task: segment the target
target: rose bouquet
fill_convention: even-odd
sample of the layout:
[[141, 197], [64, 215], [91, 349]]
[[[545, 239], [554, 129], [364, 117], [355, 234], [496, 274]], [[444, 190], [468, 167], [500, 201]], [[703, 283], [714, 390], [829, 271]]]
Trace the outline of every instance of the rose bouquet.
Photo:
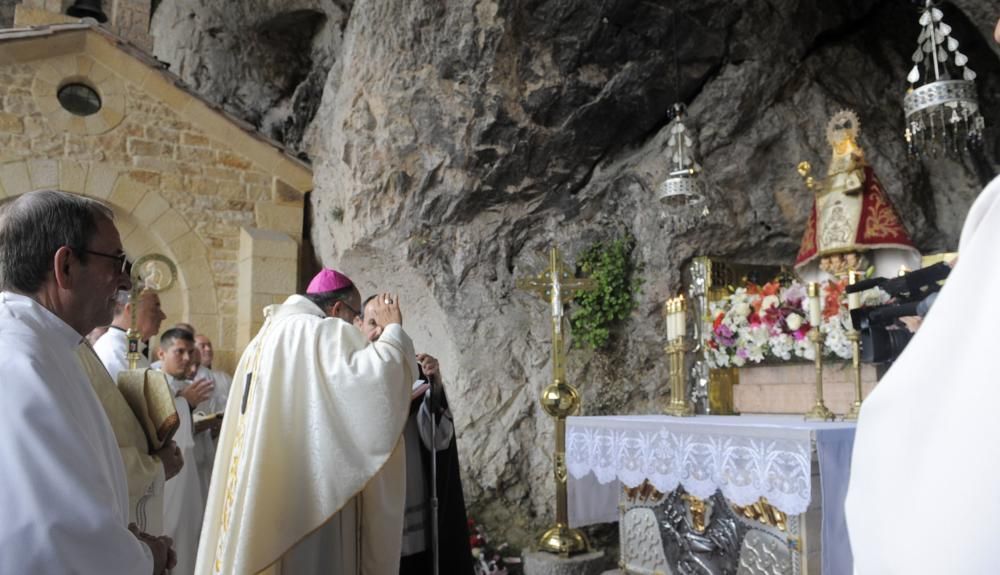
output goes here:
[[[816, 348], [807, 335], [813, 326], [809, 323], [806, 287], [797, 281], [786, 286], [774, 281], [763, 285], [750, 284], [736, 289], [730, 296], [710, 305], [711, 324], [706, 327], [706, 358], [710, 367], [723, 367], [738, 366], [770, 360], [788, 361], [794, 357], [813, 361]], [[849, 359], [852, 353], [850, 341], [847, 336], [850, 325], [850, 317], [845, 296], [846, 280], [831, 280], [821, 284], [822, 321], [819, 327], [824, 336], [823, 352], [825, 356]], [[888, 300], [887, 294], [876, 289], [862, 293], [862, 305], [877, 305]]]

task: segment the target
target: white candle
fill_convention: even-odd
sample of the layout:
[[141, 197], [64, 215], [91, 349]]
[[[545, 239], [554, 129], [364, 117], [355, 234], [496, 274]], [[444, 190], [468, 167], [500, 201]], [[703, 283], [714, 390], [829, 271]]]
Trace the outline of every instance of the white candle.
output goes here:
[[683, 338], [686, 334], [686, 304], [683, 295], [680, 295], [678, 302], [678, 327], [677, 332], [679, 337]]
[[675, 336], [675, 329], [673, 307], [674, 299], [669, 299], [665, 304], [666, 307], [665, 320], [667, 331], [667, 340], [672, 341]]
[[811, 326], [818, 328], [821, 322], [821, 310], [818, 284], [812, 281], [808, 286], [809, 308], [809, 314]]

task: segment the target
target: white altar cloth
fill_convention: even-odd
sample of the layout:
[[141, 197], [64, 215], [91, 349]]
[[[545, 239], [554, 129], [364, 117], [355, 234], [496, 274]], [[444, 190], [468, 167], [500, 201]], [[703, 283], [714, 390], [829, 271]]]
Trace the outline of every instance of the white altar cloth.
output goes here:
[[814, 444], [819, 460], [823, 508], [822, 543], [824, 574], [851, 573], [850, 551], [843, 509], [849, 477], [855, 426], [853, 422], [812, 422], [795, 415], [700, 416], [685, 418], [651, 416], [568, 417], [566, 435], [566, 457], [569, 474], [569, 523], [573, 527], [618, 520], [617, 504], [622, 486], [636, 487], [646, 480], [664, 494], [680, 487], [700, 498], [708, 498], [717, 490], [736, 505], [748, 505], [763, 497], [784, 513], [796, 515], [806, 512], [812, 497], [811, 476], [812, 451]]

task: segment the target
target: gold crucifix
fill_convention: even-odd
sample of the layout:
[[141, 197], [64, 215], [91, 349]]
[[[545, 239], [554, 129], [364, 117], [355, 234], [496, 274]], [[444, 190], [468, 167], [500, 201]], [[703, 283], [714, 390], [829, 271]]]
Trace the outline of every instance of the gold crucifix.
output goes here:
[[517, 279], [517, 288], [532, 292], [549, 302], [551, 310], [552, 336], [553, 383], [565, 382], [565, 355], [562, 322], [564, 315], [564, 304], [569, 303], [574, 297], [576, 290], [589, 290], [595, 286], [591, 278], [575, 278], [567, 266], [562, 262], [557, 247], [550, 250], [549, 267], [534, 277]]
[[576, 290], [593, 289], [593, 280], [586, 278], [575, 278], [568, 268], [560, 259], [558, 249], [551, 248], [549, 268], [534, 277], [522, 278], [517, 281], [517, 288], [533, 292], [549, 302], [551, 311], [553, 382], [543, 390], [540, 400], [543, 409], [556, 420], [556, 446], [553, 460], [556, 485], [556, 525], [548, 530], [540, 537], [539, 546], [542, 551], [559, 554], [565, 557], [590, 550], [589, 543], [583, 533], [568, 526], [567, 491], [567, 472], [565, 452], [565, 432], [566, 416], [576, 412], [580, 405], [580, 399], [577, 390], [566, 382], [564, 343], [562, 325], [564, 314], [564, 305], [573, 299]]

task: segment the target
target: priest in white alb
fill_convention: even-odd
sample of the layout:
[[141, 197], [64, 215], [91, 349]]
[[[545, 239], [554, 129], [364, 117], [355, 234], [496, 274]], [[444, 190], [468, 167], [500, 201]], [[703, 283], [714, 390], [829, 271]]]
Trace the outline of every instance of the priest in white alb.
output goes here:
[[312, 280], [305, 296], [295, 295], [265, 310], [265, 323], [242, 356], [235, 374], [218, 447], [196, 569], [199, 575], [224, 573], [341, 574], [388, 575], [398, 573], [405, 494], [405, 451], [401, 437], [408, 413], [411, 385], [417, 373], [413, 343], [402, 329], [398, 298], [387, 293], [379, 296], [375, 315], [384, 329], [379, 340], [370, 345], [353, 323], [361, 306], [360, 294], [351, 281], [340, 273], [324, 269]]

